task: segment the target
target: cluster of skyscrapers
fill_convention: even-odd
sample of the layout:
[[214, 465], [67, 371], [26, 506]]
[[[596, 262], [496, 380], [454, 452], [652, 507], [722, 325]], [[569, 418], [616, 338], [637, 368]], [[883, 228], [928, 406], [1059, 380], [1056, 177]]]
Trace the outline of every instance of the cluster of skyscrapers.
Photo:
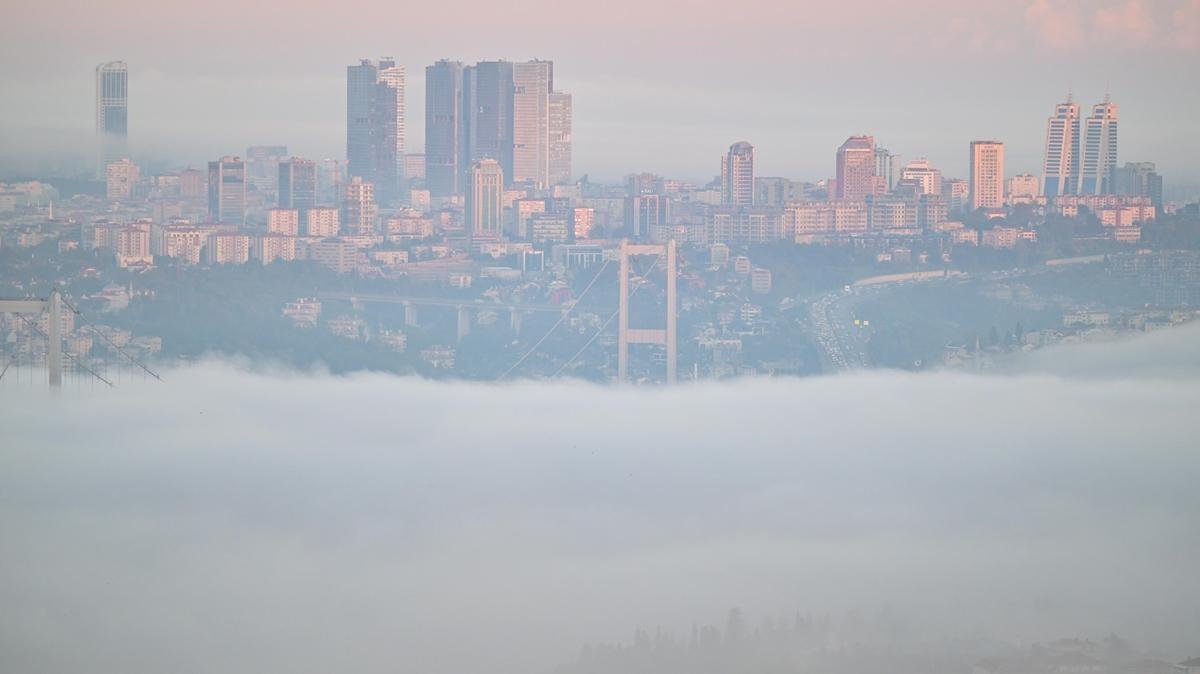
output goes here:
[[[512, 207], [508, 194], [517, 189], [536, 202], [572, 180], [572, 96], [555, 88], [553, 62], [544, 60], [461, 62], [441, 59], [425, 68], [425, 154], [406, 153], [406, 70], [391, 57], [348, 65], [346, 85], [346, 161], [332, 160], [333, 166], [289, 156], [284, 146], [254, 146], [243, 159], [228, 156], [209, 163], [207, 173], [195, 172], [207, 182], [209, 217], [220, 222], [244, 223], [249, 191], [275, 195], [278, 208], [296, 210], [302, 227], [318, 203], [355, 202], [341, 214], [350, 231], [371, 231], [371, 214], [409, 204], [414, 179], [422, 180], [427, 203], [460, 203], [466, 232], [485, 238], [502, 233], [502, 210]], [[1119, 108], [1107, 95], [1086, 117], [1070, 95], [1047, 121], [1042, 176], [1005, 176], [1005, 144], [988, 139], [970, 143], [969, 180], [948, 180], [923, 157], [899, 167], [898, 158], [867, 135], [850, 136], [836, 151], [836, 175], [827, 181], [825, 195], [829, 202], [867, 205], [867, 222], [901, 220], [887, 214], [906, 209], [905, 222], [939, 221], [941, 211], [998, 210], [1011, 203], [1038, 202], [1049, 205], [1062, 198], [1107, 195], [1145, 197], [1162, 209], [1162, 182], [1152, 163], [1118, 164]], [[140, 176], [128, 150], [128, 66], [121, 60], [96, 66], [95, 122], [100, 168], [116, 197], [133, 196]], [[733, 144], [722, 157], [716, 205], [744, 208], [804, 200], [790, 180], [755, 176], [753, 145], [745, 141]], [[625, 225], [636, 235], [667, 224], [673, 215], [669, 199], [656, 188], [633, 186], [624, 212]], [[322, 176], [332, 177], [332, 189], [320, 189]]]
[[1117, 163], [1119, 114], [1117, 106], [1106, 96], [1103, 102], [1093, 106], [1091, 115], [1082, 120], [1080, 106], [1069, 95], [1066, 101], [1057, 105], [1054, 115], [1048, 120], [1043, 171], [1042, 194], [1051, 199], [1063, 195], [1110, 194], [1115, 192]]
[[501, 173], [504, 186], [518, 185], [539, 190], [571, 181], [571, 155], [572, 95], [555, 90], [553, 62], [538, 60], [524, 62], [486, 61], [468, 67], [457, 61], [442, 60], [426, 68], [426, 127], [425, 172], [426, 185], [434, 198], [451, 197], [473, 191], [466, 182], [480, 161], [492, 160]]

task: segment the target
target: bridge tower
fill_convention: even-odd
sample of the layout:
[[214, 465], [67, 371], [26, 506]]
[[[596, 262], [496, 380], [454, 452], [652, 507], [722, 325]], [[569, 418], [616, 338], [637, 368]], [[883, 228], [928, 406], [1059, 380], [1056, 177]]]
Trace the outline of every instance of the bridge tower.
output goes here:
[[[619, 275], [618, 382], [624, 383], [628, 376], [628, 356], [629, 344], [657, 344], [666, 346], [666, 377], [669, 384], [676, 383], [677, 351], [677, 295], [676, 291], [677, 277], [676, 242], [670, 239], [666, 244], [633, 244], [622, 240], [619, 255], [620, 264]], [[665, 328], [631, 328], [629, 324], [629, 257], [653, 255], [656, 260], [666, 257], [666, 290], [667, 300]]]
[[0, 299], [0, 313], [34, 314], [38, 315], [48, 313], [47, 348], [47, 366], [49, 383], [52, 388], [59, 389], [62, 384], [62, 372], [61, 297], [58, 290], [53, 289], [46, 300], [31, 299], [9, 300]]

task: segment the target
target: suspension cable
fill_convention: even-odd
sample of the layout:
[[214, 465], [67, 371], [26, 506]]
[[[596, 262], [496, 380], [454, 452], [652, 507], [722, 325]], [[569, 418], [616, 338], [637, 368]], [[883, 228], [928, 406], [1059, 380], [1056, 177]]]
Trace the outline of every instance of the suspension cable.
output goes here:
[[501, 381], [505, 379], [534, 353], [566, 319], [569, 314], [575, 309], [595, 284], [604, 270], [610, 264], [611, 260], [605, 260], [599, 269], [575, 301], [559, 318], [554, 324], [542, 337], [495, 381]]

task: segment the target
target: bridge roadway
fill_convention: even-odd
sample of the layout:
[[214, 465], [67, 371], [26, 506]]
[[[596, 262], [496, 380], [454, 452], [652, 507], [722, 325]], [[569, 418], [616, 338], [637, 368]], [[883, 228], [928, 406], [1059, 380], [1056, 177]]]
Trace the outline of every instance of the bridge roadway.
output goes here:
[[548, 313], [565, 313], [571, 309], [574, 303], [552, 304], [531, 303], [527, 304], [496, 302], [477, 300], [457, 300], [449, 298], [437, 298], [382, 294], [318, 291], [317, 298], [321, 300], [400, 304], [405, 307], [405, 324], [411, 326], [418, 326], [417, 306], [445, 307], [457, 309], [457, 339], [461, 342], [470, 332], [471, 322], [470, 311], [484, 310], [507, 311], [510, 315], [510, 325], [512, 330], [519, 334], [522, 315], [529, 313], [539, 312]]
[[437, 298], [381, 294], [342, 292], [321, 292], [316, 293], [319, 300], [337, 300], [424, 306], [436, 306], [452, 308], [466, 308], [482, 310], [487, 309], [505, 311], [561, 313], [569, 310], [573, 303], [554, 304], [493, 302], [481, 300], [459, 300], [448, 298]]

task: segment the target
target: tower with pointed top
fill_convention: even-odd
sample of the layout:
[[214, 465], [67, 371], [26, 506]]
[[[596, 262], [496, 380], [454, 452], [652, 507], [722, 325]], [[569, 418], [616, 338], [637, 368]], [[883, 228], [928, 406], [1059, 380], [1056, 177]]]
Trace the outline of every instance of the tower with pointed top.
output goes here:
[[1080, 153], [1081, 140], [1080, 127], [1080, 106], [1074, 102], [1072, 94], [1068, 94], [1067, 100], [1057, 105], [1054, 115], [1048, 119], [1045, 145], [1042, 184], [1042, 194], [1052, 201], [1059, 196], [1076, 193], [1079, 183]]
[[1103, 102], [1093, 106], [1092, 113], [1084, 122], [1078, 194], [1115, 194], [1115, 174], [1117, 163], [1119, 110], [1117, 105], [1111, 102], [1111, 98], [1107, 93]]

